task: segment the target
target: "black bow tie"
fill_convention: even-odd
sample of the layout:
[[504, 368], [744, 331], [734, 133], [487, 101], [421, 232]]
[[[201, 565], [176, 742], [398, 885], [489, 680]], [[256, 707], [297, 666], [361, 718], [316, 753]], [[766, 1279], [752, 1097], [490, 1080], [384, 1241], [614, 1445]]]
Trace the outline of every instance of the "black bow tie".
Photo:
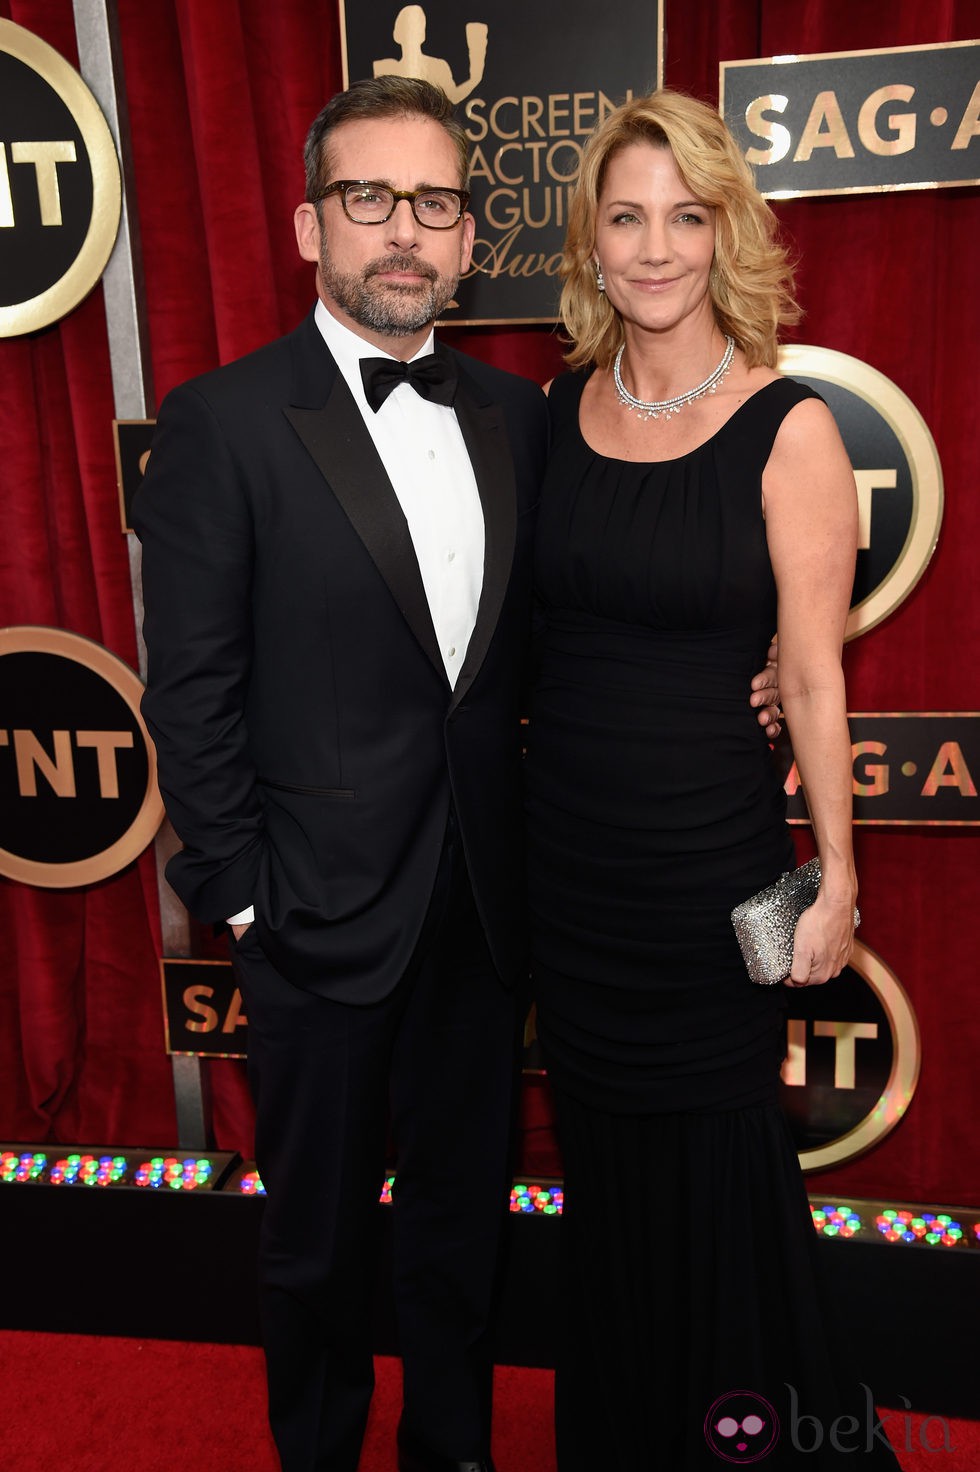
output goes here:
[[376, 412], [399, 383], [407, 382], [425, 399], [447, 406], [452, 406], [457, 384], [457, 376], [452, 362], [434, 353], [408, 363], [388, 358], [365, 358], [360, 360], [361, 375], [368, 404]]

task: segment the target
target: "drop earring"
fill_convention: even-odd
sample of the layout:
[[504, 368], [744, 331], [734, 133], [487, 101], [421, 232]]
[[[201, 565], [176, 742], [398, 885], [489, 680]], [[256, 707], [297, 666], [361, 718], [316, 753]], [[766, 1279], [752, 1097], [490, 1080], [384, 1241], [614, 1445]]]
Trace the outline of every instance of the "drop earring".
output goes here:
[[605, 285], [604, 276], [601, 267], [597, 261], [594, 262], [596, 277], [596, 284], [598, 292], [602, 295], [605, 291]]

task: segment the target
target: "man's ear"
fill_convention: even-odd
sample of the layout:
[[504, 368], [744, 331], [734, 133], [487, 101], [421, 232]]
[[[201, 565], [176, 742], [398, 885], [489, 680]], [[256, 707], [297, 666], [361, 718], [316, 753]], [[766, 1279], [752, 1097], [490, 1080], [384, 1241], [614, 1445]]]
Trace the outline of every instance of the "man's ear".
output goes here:
[[463, 213], [461, 225], [461, 273], [465, 274], [470, 268], [476, 225], [475, 217], [468, 213]]
[[315, 206], [307, 202], [303, 202], [297, 208], [294, 214], [294, 225], [299, 253], [303, 260], [318, 263], [320, 255], [321, 229]]

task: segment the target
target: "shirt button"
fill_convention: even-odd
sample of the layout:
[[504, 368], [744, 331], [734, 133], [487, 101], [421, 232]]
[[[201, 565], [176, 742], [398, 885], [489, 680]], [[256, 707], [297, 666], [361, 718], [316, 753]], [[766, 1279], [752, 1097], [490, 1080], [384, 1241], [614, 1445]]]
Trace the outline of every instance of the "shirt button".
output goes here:
[[448, 655], [451, 657], [454, 657], [456, 653], [456, 649], [455, 646], [451, 646], [448, 651]]
[[452, 563], [454, 560], [456, 555], [454, 551], [450, 550], [447, 554], [447, 562]]
[[428, 458], [433, 461], [436, 457], [435, 452], [431, 447], [428, 451]]

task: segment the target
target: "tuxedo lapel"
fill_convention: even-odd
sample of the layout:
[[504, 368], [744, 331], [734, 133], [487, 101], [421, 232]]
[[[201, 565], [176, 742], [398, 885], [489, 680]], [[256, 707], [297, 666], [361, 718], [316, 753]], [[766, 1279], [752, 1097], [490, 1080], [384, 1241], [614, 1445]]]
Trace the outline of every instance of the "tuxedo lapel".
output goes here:
[[[482, 665], [498, 622], [512, 569], [516, 532], [516, 486], [503, 409], [498, 403], [479, 403], [463, 370], [454, 407], [475, 476], [483, 511], [485, 531], [484, 577], [476, 622], [453, 694], [453, 706], [465, 695]], [[437, 351], [445, 353], [446, 349], [437, 344]]]
[[333, 382], [325, 404], [317, 408], [290, 406], [283, 412], [311, 455], [371, 557], [411, 629], [442, 679], [446, 681], [445, 667], [441, 657], [408, 524], [382, 462], [342, 375], [334, 369]]
[[[312, 314], [297, 332], [292, 404], [283, 410], [350, 520], [419, 643], [443, 681], [448, 684], [408, 524], [364, 421], [316, 326]], [[499, 404], [484, 401], [477, 385], [465, 371], [465, 361], [453, 355], [461, 374], [454, 407], [478, 487], [485, 527], [484, 577], [476, 621], [449, 708], [454, 707], [470, 687], [485, 658], [500, 615], [512, 567], [516, 532], [516, 486], [503, 409]], [[448, 350], [437, 340], [435, 352], [447, 356]]]

